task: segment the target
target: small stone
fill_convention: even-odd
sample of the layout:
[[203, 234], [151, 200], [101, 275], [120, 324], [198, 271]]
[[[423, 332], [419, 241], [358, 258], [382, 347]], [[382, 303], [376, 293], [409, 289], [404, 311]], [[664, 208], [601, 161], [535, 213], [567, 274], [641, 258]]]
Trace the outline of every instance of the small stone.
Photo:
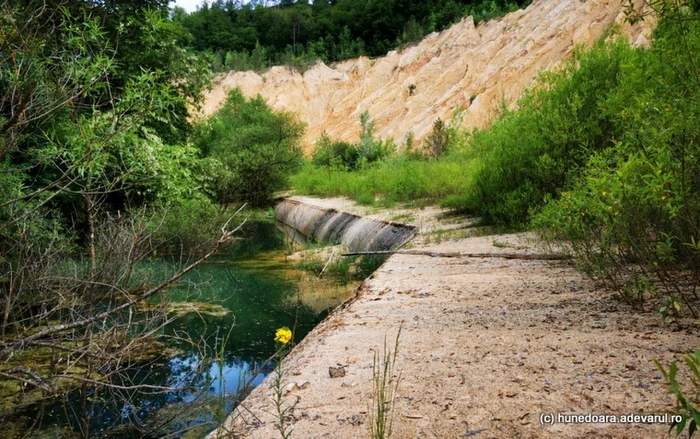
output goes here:
[[331, 378], [340, 378], [345, 377], [346, 373], [345, 368], [344, 366], [340, 366], [336, 367], [330, 366], [329, 369], [329, 374]]
[[363, 425], [364, 421], [361, 416], [356, 414], [346, 418], [346, 420], [350, 425], [354, 426], [358, 426]]
[[296, 382], [296, 384], [297, 388], [301, 390], [308, 388], [310, 386], [310, 382], [307, 380], [300, 380]]
[[291, 383], [287, 385], [284, 390], [284, 395], [287, 395], [297, 389], [297, 384], [295, 383]]
[[423, 415], [417, 414], [406, 414], [405, 417], [409, 419], [422, 419], [423, 417]]

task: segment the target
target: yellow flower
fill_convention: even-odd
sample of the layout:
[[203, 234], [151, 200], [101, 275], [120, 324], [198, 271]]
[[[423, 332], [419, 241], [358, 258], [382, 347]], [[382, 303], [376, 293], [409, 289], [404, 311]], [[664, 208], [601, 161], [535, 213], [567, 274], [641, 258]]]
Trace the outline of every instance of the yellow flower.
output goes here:
[[284, 327], [277, 329], [274, 341], [279, 342], [283, 344], [286, 344], [291, 340], [292, 336], [292, 332], [289, 328], [285, 327]]

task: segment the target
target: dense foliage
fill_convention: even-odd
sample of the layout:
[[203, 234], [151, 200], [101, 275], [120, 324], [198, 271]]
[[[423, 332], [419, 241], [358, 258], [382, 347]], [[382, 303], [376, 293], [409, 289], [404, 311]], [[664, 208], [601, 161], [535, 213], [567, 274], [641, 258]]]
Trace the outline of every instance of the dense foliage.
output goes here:
[[577, 52], [562, 71], [544, 73], [541, 77], [541, 85], [518, 101], [517, 110], [506, 110], [489, 130], [474, 131], [468, 144], [480, 161], [474, 172], [474, 187], [460, 197], [451, 198], [447, 205], [480, 214], [487, 222], [499, 224], [523, 224], [528, 221], [530, 212], [542, 206], [547, 196], [553, 196], [573, 178], [577, 177], [591, 154], [612, 146], [620, 131], [613, 121], [617, 115], [600, 111], [600, 105], [612, 91], [618, 87], [623, 74], [622, 66], [630, 60], [635, 52], [625, 40], [610, 43], [600, 42], [591, 50]]
[[597, 278], [618, 291], [623, 298], [641, 307], [645, 306], [647, 300], [661, 297], [665, 302], [659, 310], [665, 318], [685, 307], [697, 317], [700, 313], [698, 290], [700, 283], [700, 72], [697, 66], [697, 56], [700, 51], [700, 8], [661, 2], [654, 4], [663, 16], [654, 34], [651, 50], [636, 52], [633, 58], [623, 64], [620, 85], [600, 98], [599, 111], [610, 120], [617, 134], [608, 148], [590, 154], [580, 173], [538, 217], [538, 222], [556, 236], [568, 239], [582, 266]]
[[191, 32], [192, 40], [181, 40], [200, 52], [208, 51], [214, 55], [214, 67], [218, 70], [236, 70], [259, 69], [272, 65], [290, 65], [303, 66], [319, 59], [327, 63], [363, 55], [380, 56], [402, 44], [417, 40], [428, 33], [442, 30], [467, 15], [473, 15], [477, 21], [493, 17], [529, 4], [529, 0], [441, 0], [419, 1], [397, 0], [336, 0], [330, 1], [282, 0], [273, 7], [265, 7], [263, 1], [250, 1], [216, 0], [210, 5], [204, 2], [197, 11], [189, 14], [177, 8], [173, 18]]
[[285, 186], [289, 174], [298, 170], [302, 156], [300, 141], [304, 127], [289, 114], [273, 112], [260, 96], [248, 101], [237, 89], [231, 91], [223, 107], [199, 128], [194, 140], [205, 157], [213, 159], [215, 164], [211, 169], [211, 189], [222, 205], [243, 200], [259, 206], [270, 202], [274, 192]]
[[[83, 438], [96, 434], [92, 416], [99, 407], [129, 407], [135, 393], [168, 392], [169, 388], [148, 388], [129, 377], [149, 375], [151, 362], [163, 353], [158, 340], [169, 319], [164, 306], [141, 313], [138, 305], [163, 291], [203, 260], [188, 265], [183, 262], [192, 254], [210, 256], [232, 239], [233, 221], [224, 232], [227, 203], [261, 202], [284, 183], [284, 173], [293, 169], [299, 155], [295, 147], [302, 128], [286, 115], [275, 115], [258, 99], [245, 103], [242, 97], [202, 128], [196, 129], [189, 120], [211, 75], [206, 61], [179, 44], [189, 33], [171, 18], [167, 0], [120, 1], [0, 1], [0, 400], [0, 425], [23, 428], [42, 424], [45, 405], [63, 397], [74, 428]], [[172, 278], [165, 281], [141, 269], [145, 260], [168, 252], [183, 256]], [[200, 373], [204, 363], [184, 373], [182, 383]], [[206, 148], [192, 145], [192, 139], [201, 141], [204, 132], [207, 136]], [[151, 426], [141, 422], [135, 424], [145, 436]], [[126, 422], [139, 415], [131, 414], [115, 423]], [[289, 157], [278, 155], [277, 150], [288, 151]], [[239, 110], [244, 117], [231, 116]]]
[[[198, 152], [184, 143], [189, 133], [188, 106], [199, 100], [201, 88], [209, 79], [207, 67], [175, 42], [183, 29], [169, 21], [165, 1], [91, 2], [65, 0], [58, 2], [32, 1], [9, 1], [0, 3], [0, 363], [0, 387], [4, 401], [13, 401], [0, 407], [0, 422], [6, 427], [27, 406], [37, 410], [45, 401], [65, 395], [68, 390], [79, 388], [79, 400], [86, 404], [87, 398], [119, 381], [122, 368], [144, 353], [140, 348], [167, 318], [161, 314], [125, 316], [136, 301], [156, 292], [159, 286], [137, 275], [133, 267], [154, 250], [148, 226], [163, 216], [146, 209], [147, 203], [167, 204], [202, 196], [196, 175]], [[90, 410], [83, 410], [75, 419], [84, 438], [91, 434]]]

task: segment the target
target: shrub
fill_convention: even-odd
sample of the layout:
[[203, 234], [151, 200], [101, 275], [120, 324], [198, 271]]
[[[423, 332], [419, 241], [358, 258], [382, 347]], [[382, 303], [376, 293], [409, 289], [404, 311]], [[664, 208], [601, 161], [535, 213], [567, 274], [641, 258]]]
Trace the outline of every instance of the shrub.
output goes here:
[[247, 100], [238, 89], [230, 92], [225, 104], [214, 116], [199, 128], [194, 140], [205, 156], [217, 160], [221, 165], [213, 172], [211, 187], [221, 204], [246, 201], [258, 207], [269, 202], [274, 192], [283, 189], [286, 185], [289, 174], [300, 168], [302, 157], [300, 142], [303, 131], [303, 125], [295, 120], [290, 114], [273, 112], [260, 96]]
[[333, 141], [325, 131], [317, 141], [312, 161], [315, 166], [324, 167], [331, 169], [342, 169], [351, 170], [357, 168], [359, 157], [359, 152], [356, 146], [350, 143], [341, 141]]
[[687, 424], [688, 430], [688, 437], [692, 438], [700, 425], [700, 350], [695, 350], [693, 353], [685, 354], [683, 358], [688, 370], [688, 374], [692, 385], [691, 392], [684, 392], [677, 378], [678, 367], [675, 361], [670, 364], [668, 371], [663, 367], [657, 359], [653, 360], [656, 366], [663, 376], [668, 393], [676, 397], [677, 403], [675, 410], [669, 412], [681, 418], [680, 422], [674, 422], [671, 428], [671, 432], [675, 427], [677, 437], [681, 436]]
[[428, 154], [435, 159], [439, 158], [447, 152], [450, 142], [450, 132], [446, 124], [439, 118], [434, 122], [432, 131], [425, 140], [426, 145], [425, 148]]
[[396, 147], [391, 139], [384, 141], [374, 139], [374, 121], [370, 119], [368, 112], [363, 112], [360, 118], [361, 130], [359, 143], [353, 144], [341, 141], [333, 141], [328, 134], [324, 131], [321, 137], [317, 140], [312, 162], [315, 166], [327, 168], [329, 173], [332, 169], [341, 170], [355, 170], [383, 160], [390, 156]]
[[519, 102], [517, 111], [504, 110], [502, 117], [488, 131], [482, 130], [473, 132], [469, 144], [480, 161], [474, 176], [474, 191], [463, 198], [465, 205], [458, 207], [480, 213], [488, 223], [511, 225], [526, 223], [530, 212], [540, 208], [546, 197], [556, 197], [558, 191], [579, 174], [587, 159], [593, 152], [611, 146], [619, 131], [609, 115], [600, 111], [600, 106], [619, 83], [621, 76], [621, 66], [631, 58], [633, 51], [623, 39], [613, 43], [600, 42], [589, 52], [577, 50], [571, 62], [562, 71], [545, 73], [541, 78], [541, 87], [525, 95]]
[[359, 155], [358, 162], [358, 166], [362, 166], [380, 161], [387, 157], [395, 150], [395, 146], [392, 140], [383, 141], [374, 139], [374, 120], [370, 118], [369, 111], [364, 111], [360, 117], [361, 130], [360, 139], [360, 143], [356, 146]]
[[625, 64], [619, 85], [600, 108], [601, 114], [614, 125], [618, 140], [606, 150], [595, 154], [586, 164], [583, 174], [560, 199], [551, 202], [536, 221], [552, 234], [568, 240], [584, 268], [629, 301], [641, 306], [651, 297], [664, 300], [659, 309], [663, 316], [678, 311], [683, 303], [695, 316], [699, 315], [697, 290], [700, 280], [700, 80], [693, 55], [700, 53], [700, 25], [697, 13], [681, 7], [672, 13], [663, 12], [650, 50], [637, 52], [637, 56]]

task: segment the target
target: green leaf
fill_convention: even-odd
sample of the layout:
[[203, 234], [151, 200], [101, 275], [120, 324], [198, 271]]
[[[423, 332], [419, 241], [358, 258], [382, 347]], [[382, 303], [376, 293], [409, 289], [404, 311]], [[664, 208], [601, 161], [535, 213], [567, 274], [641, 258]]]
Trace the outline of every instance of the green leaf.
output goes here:
[[700, 425], [700, 414], [696, 409], [691, 407], [690, 410], [690, 412], [693, 418], [692, 426], [698, 427], [696, 426], [699, 425]]
[[682, 416], [682, 418], [680, 422], [676, 425], [676, 435], [679, 436], [683, 431], [685, 427], [687, 420], [686, 416]]

